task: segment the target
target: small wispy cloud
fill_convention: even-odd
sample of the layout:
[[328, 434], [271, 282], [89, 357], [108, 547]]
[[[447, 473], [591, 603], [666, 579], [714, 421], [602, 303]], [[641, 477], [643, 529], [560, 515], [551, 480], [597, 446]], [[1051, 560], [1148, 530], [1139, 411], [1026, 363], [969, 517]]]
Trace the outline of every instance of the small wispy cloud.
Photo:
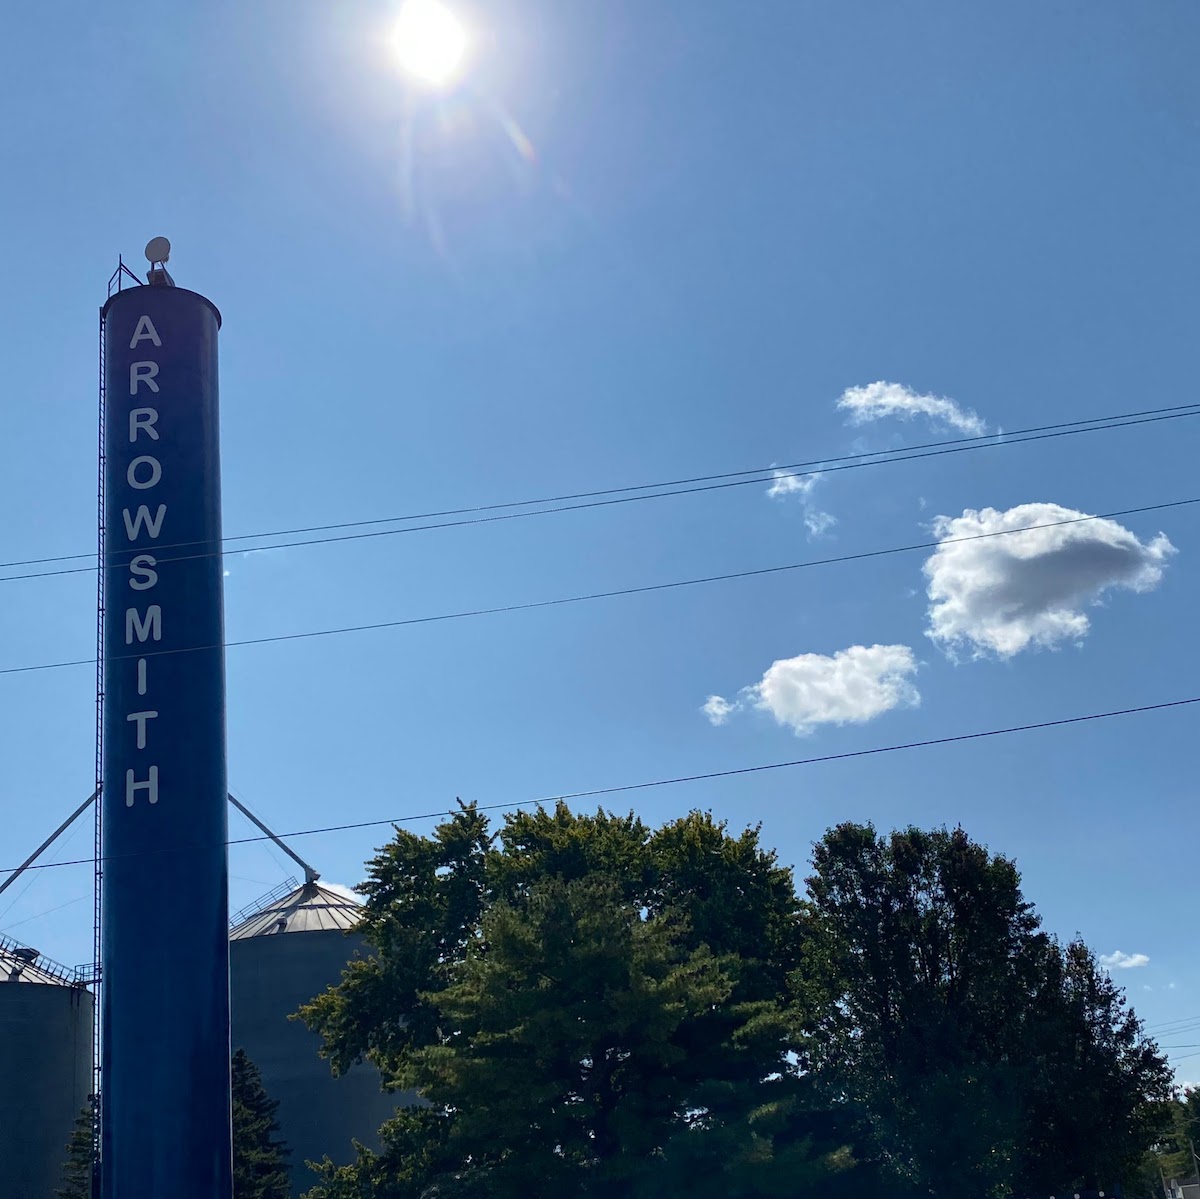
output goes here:
[[837, 522], [836, 518], [830, 513], [819, 510], [811, 510], [805, 513], [804, 522], [811, 538], [818, 538], [827, 533]]
[[936, 427], [951, 427], [972, 436], [980, 436], [988, 433], [988, 425], [972, 410], [964, 407], [947, 397], [918, 393], [903, 385], [884, 381], [877, 381], [864, 386], [847, 388], [838, 400], [836, 406], [847, 413], [851, 425], [859, 425], [888, 417], [909, 420], [919, 416], [925, 417]]
[[1128, 969], [1144, 967], [1149, 964], [1150, 959], [1146, 954], [1140, 953], [1128, 954], [1118, 950], [1110, 954], [1099, 955], [1099, 963], [1107, 969]]
[[715, 727], [725, 724], [731, 714], [737, 710], [737, 703], [731, 703], [720, 696], [715, 694], [708, 697], [701, 709]]
[[773, 471], [773, 481], [767, 492], [769, 498], [778, 498], [795, 495], [804, 496], [809, 495], [821, 477], [820, 473], [802, 475], [777, 469]]
[[812, 493], [822, 477], [822, 473], [797, 474], [782, 470], [773, 470], [773, 482], [765, 494], [772, 499], [798, 499], [802, 506], [804, 523], [810, 538], [815, 539], [826, 534], [838, 521], [832, 514], [817, 507], [811, 500]]

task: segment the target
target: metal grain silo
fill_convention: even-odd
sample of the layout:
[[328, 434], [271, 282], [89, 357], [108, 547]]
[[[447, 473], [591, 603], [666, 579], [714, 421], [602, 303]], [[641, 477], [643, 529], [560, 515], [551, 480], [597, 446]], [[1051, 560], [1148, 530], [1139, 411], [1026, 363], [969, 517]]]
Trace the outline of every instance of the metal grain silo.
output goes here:
[[354, 1140], [378, 1148], [377, 1130], [406, 1098], [382, 1092], [379, 1072], [367, 1062], [338, 1077], [332, 1076], [328, 1062], [319, 1056], [320, 1037], [289, 1017], [302, 1005], [338, 981], [351, 956], [367, 952], [363, 938], [351, 932], [357, 921], [359, 904], [313, 880], [264, 899], [257, 909], [234, 918], [230, 944], [232, 1046], [243, 1049], [261, 1072], [267, 1093], [279, 1102], [277, 1118], [289, 1150], [293, 1193], [297, 1195], [315, 1183], [315, 1175], [305, 1167], [305, 1160], [319, 1161], [326, 1155], [340, 1165], [355, 1160]]
[[0, 1189], [7, 1199], [50, 1199], [62, 1182], [62, 1170], [75, 1122], [88, 1102], [92, 1087], [94, 996], [76, 980], [74, 973], [40, 956], [37, 951], [0, 936], [0, 1161], [3, 1165]]

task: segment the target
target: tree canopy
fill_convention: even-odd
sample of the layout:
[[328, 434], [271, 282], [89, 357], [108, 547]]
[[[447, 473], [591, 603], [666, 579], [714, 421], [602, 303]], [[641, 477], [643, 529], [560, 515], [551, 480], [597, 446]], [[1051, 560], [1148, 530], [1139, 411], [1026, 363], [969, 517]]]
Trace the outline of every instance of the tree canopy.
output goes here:
[[801, 989], [809, 1027], [809, 1063], [831, 1098], [855, 1113], [859, 1150], [879, 1163], [891, 1185], [933, 1195], [1055, 1194], [1089, 1187], [1109, 1189], [1135, 1175], [1142, 1155], [1162, 1129], [1162, 1104], [1170, 1093], [1170, 1071], [1113, 982], [1081, 941], [1062, 945], [1042, 930], [1012, 862], [971, 841], [962, 830], [925, 832], [912, 828], [881, 838], [871, 826], [845, 824], [829, 831], [815, 849]]
[[811, 1087], [795, 1069], [789, 977], [799, 958], [801, 907], [790, 875], [749, 829], [738, 837], [699, 812], [652, 831], [633, 816], [578, 816], [561, 806], [509, 817], [494, 840], [481, 814], [466, 807], [424, 839], [403, 830], [370, 864], [364, 932], [377, 954], [351, 964], [342, 984], [304, 1009], [305, 1019], [325, 1037], [335, 1069], [368, 1054], [395, 1088], [415, 1088], [429, 1105], [402, 1111], [384, 1130], [385, 1149], [339, 1171], [329, 1167], [316, 1196], [648, 1196], [686, 1186], [702, 1195], [783, 1194], [798, 1175], [818, 1183], [836, 1177], [849, 1164], [836, 1140], [821, 1141], [820, 1121], [805, 1111]]
[[1126, 1188], [1126, 1194], [1132, 1199], [1160, 1199], [1164, 1192], [1164, 1182], [1196, 1178], [1200, 1162], [1200, 1088], [1192, 1087], [1175, 1094], [1160, 1107], [1161, 1135], [1144, 1156], [1137, 1175]]
[[369, 1056], [392, 1088], [422, 1096], [381, 1129], [383, 1147], [342, 1168], [327, 1163], [310, 1199], [533, 1199], [599, 1195], [619, 1199], [679, 1194], [757, 1199], [801, 1193], [820, 1199], [882, 1187], [897, 1196], [1037, 1194], [1132, 1180], [1162, 1129], [1170, 1075], [1120, 993], [1081, 942], [1062, 945], [1042, 931], [1013, 864], [956, 832], [909, 830], [881, 838], [871, 826], [839, 825], [818, 842], [804, 896], [753, 827], [737, 834], [700, 811], [651, 829], [633, 815], [577, 815], [560, 806], [510, 815], [494, 833], [478, 810], [465, 805], [426, 837], [402, 829], [370, 862], [362, 931], [374, 952], [351, 963], [341, 982], [301, 1010], [337, 1071]]

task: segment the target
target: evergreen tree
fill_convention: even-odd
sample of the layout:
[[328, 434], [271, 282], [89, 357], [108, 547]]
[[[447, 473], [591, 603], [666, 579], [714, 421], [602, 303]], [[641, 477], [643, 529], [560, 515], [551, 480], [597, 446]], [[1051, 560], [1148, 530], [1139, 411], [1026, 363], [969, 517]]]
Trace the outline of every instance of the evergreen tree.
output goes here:
[[91, 1199], [98, 1194], [98, 1166], [94, 1151], [97, 1109], [93, 1098], [77, 1117], [71, 1137], [67, 1145], [67, 1156], [63, 1169], [63, 1185], [54, 1192], [59, 1199]]
[[263, 1086], [260, 1071], [240, 1048], [232, 1058], [232, 1086], [234, 1199], [289, 1199], [290, 1189], [286, 1161], [289, 1151], [274, 1137], [280, 1129], [274, 1117], [279, 1103], [270, 1098]]

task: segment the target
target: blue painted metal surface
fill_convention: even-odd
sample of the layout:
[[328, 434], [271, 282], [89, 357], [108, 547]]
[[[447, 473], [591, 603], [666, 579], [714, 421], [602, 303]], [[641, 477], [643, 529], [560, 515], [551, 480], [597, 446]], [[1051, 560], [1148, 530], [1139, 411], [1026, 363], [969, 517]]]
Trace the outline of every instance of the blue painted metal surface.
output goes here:
[[167, 286], [143, 286], [113, 294], [105, 308], [107, 406], [105, 437], [107, 563], [103, 729], [102, 1110], [102, 1199], [228, 1199], [231, 1193], [226, 771], [217, 348], [220, 314], [202, 295]]

